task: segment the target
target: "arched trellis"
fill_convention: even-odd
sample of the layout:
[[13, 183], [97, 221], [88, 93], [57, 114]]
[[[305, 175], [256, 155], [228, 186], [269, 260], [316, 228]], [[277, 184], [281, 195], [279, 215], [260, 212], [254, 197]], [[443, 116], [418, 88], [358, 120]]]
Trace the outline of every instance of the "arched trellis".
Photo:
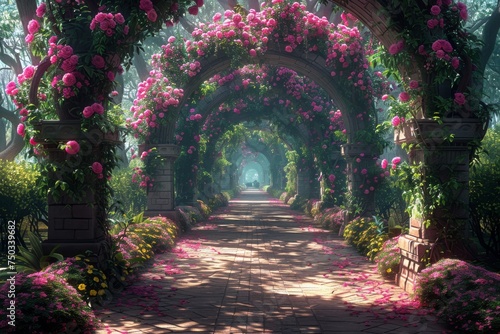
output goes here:
[[[298, 139], [305, 145], [309, 145], [310, 137], [307, 127], [308, 123], [304, 123], [294, 124], [289, 121], [291, 117], [295, 117], [298, 115], [292, 112], [284, 114], [272, 106], [268, 106], [265, 112], [263, 107], [259, 112], [253, 112], [250, 114], [240, 115], [229, 112], [225, 118], [221, 118], [227, 123], [238, 122], [247, 119], [267, 118], [273, 116], [274, 122], [281, 123], [282, 133], [292, 130], [291, 138]], [[217, 110], [218, 106], [222, 103], [233, 98], [235, 92], [242, 88], [240, 77], [235, 77], [230, 83], [219, 87], [212, 93], [203, 97], [201, 101], [192, 107], [196, 107], [196, 112], [201, 116], [199, 122], [202, 124], [212, 110]], [[182, 198], [188, 202], [195, 202], [190, 199], [194, 194], [192, 187], [183, 187], [182, 185], [189, 184], [192, 186], [193, 182], [192, 180], [196, 178], [197, 169], [192, 169], [192, 173], [187, 175], [185, 170], [189, 170], [189, 166], [184, 166], [178, 170], [189, 179], [177, 180], [177, 188], [178, 193], [184, 189], [190, 194], [177, 194], [177, 198]], [[310, 181], [318, 178], [313, 178], [305, 171], [301, 174], [302, 186], [298, 188], [301, 192], [300, 195], [304, 197], [309, 197], [310, 187], [309, 188]], [[178, 128], [177, 133], [184, 135], [184, 128]], [[191, 145], [197, 146], [192, 141], [187, 144], [182, 143], [188, 147]], [[252, 102], [258, 104], [263, 103], [260, 99]], [[182, 119], [187, 119], [189, 114], [184, 113]], [[184, 110], [190, 109], [191, 106], [186, 106]], [[297, 150], [301, 144], [295, 144]], [[273, 90], [281, 90], [273, 86]], [[197, 155], [191, 154], [192, 159]], [[287, 92], [282, 92], [284, 97]], [[243, 88], [242, 92], [246, 92]], [[237, 100], [240, 97], [236, 96]], [[212, 159], [208, 158], [209, 162]]]
[[[365, 130], [369, 130], [372, 124], [370, 119], [362, 121], [355, 117], [358, 113], [362, 113], [367, 111], [375, 113], [374, 105], [362, 98], [353, 100], [345, 95], [345, 88], [342, 83], [328, 75], [333, 70], [326, 66], [326, 61], [322, 55], [309, 53], [303, 53], [296, 50], [290, 53], [276, 45], [270, 44], [268, 50], [264, 56], [258, 58], [256, 61], [270, 65], [285, 67], [292, 69], [298, 73], [309, 78], [321, 86], [336, 103], [340, 109], [346, 111], [343, 115], [345, 125], [347, 131], [348, 143], [357, 143], [356, 133]], [[198, 89], [203, 82], [209, 79], [218, 73], [223, 72], [232, 67], [230, 56], [218, 55], [200, 59], [201, 71], [184, 85], [184, 96], [179, 101], [178, 105], [183, 106]], [[214, 96], [215, 99], [219, 99], [219, 96]], [[178, 114], [180, 109], [173, 113]]]

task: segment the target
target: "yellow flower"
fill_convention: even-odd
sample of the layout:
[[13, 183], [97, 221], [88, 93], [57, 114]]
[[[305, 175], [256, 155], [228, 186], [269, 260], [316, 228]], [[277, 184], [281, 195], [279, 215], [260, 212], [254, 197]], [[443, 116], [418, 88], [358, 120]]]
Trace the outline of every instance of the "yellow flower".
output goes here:
[[82, 283], [82, 285], [81, 283], [78, 287], [78, 290], [82, 291], [86, 289], [86, 285]]
[[102, 289], [98, 291], [99, 296], [101, 296], [105, 294], [105, 290], [102, 290]]
[[74, 258], [79, 261], [80, 259], [81, 261], [81, 258], [77, 256]]
[[392, 271], [391, 267], [390, 269], [389, 267], [386, 271], [387, 273], [391, 273]]
[[95, 267], [93, 265], [89, 265], [88, 267], [89, 269], [93, 269]]
[[94, 272], [90, 269], [88, 269], [87, 272], [88, 274], [92, 274]]
[[90, 296], [96, 296], [97, 295], [97, 291], [95, 290], [90, 290], [90, 294], [89, 292]]
[[107, 284], [105, 283], [101, 283], [102, 288], [107, 288]]
[[105, 281], [106, 277], [106, 276], [103, 272], [102, 276], [102, 280], [103, 278]]
[[99, 278], [96, 276], [92, 279], [96, 282], [99, 282]]

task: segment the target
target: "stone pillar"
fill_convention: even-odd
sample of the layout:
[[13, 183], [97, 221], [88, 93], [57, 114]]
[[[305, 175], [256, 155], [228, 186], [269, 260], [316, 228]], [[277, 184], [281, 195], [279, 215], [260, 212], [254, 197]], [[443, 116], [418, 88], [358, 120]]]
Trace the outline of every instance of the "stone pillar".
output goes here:
[[[43, 242], [44, 252], [50, 252], [55, 246], [59, 246], [57, 251], [67, 257], [85, 253], [89, 249], [101, 259], [105, 257], [105, 243], [108, 230], [106, 223], [106, 216], [105, 197], [106, 178], [99, 179], [96, 175], [86, 175], [84, 182], [85, 188], [77, 189], [71, 183], [71, 176], [75, 171], [90, 170], [93, 161], [102, 162], [103, 154], [103, 149], [107, 145], [118, 145], [119, 141], [118, 133], [105, 134], [98, 129], [82, 132], [80, 120], [69, 120], [67, 121], [42, 121], [36, 127], [39, 132], [35, 140], [43, 146], [48, 156], [47, 158], [58, 166], [57, 170], [50, 172], [48, 178], [53, 182], [61, 181], [66, 182], [71, 189], [62, 192], [61, 196], [48, 195], [48, 239]], [[64, 144], [71, 139], [78, 142], [81, 150], [76, 154], [70, 155], [60, 148], [60, 144]], [[106, 168], [104, 161], [102, 166]], [[77, 196], [70, 195], [76, 193]]]
[[297, 173], [297, 195], [302, 197], [303, 198], [309, 198], [311, 192], [310, 173], [307, 169], [307, 171], [302, 170], [298, 170]]
[[[453, 180], [453, 185], [444, 195], [450, 198], [445, 205], [428, 212], [420, 212], [415, 210], [411, 213], [409, 233], [400, 237], [398, 241], [402, 257], [400, 270], [396, 278], [398, 285], [409, 292], [413, 292], [418, 274], [422, 269], [443, 257], [457, 256], [464, 259], [468, 255], [463, 246], [466, 239], [466, 229], [469, 218], [469, 157], [470, 151], [468, 145], [472, 140], [482, 137], [482, 123], [474, 119], [453, 119], [444, 121], [443, 125], [431, 120], [414, 120], [406, 124], [404, 128], [395, 133], [395, 142], [399, 144], [404, 143], [418, 144], [408, 153], [411, 165], [418, 165], [422, 163], [424, 167], [421, 171], [421, 184], [432, 182], [442, 185], [451, 184], [447, 182]], [[435, 195], [423, 188], [423, 205], [430, 203]], [[450, 142], [443, 141], [444, 135], [454, 135], [454, 140]]]
[[145, 212], [146, 216], [151, 217], [160, 215], [177, 221], [177, 215], [174, 209], [175, 205], [174, 200], [174, 163], [179, 155], [179, 146], [172, 144], [154, 144], [158, 154], [164, 159], [164, 163], [162, 167], [158, 169], [154, 179], [154, 184], [152, 188], [148, 190], [147, 197], [147, 208]]
[[[374, 168], [377, 168], [375, 162], [378, 152], [374, 152], [374, 148], [366, 144], [346, 144], [341, 146], [341, 153], [346, 161], [348, 190], [353, 205], [359, 208], [348, 208], [350, 219], [357, 215], [368, 216], [372, 216], [375, 211], [374, 189], [377, 187], [372, 184], [371, 178]], [[354, 210], [361, 210], [361, 212], [354, 212]]]

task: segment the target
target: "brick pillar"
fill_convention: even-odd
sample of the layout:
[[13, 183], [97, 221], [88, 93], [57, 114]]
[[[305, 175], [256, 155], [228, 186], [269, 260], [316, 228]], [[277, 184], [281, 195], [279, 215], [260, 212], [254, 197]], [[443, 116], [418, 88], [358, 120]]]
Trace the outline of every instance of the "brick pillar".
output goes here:
[[159, 168], [154, 178], [154, 184], [153, 188], [148, 190], [147, 199], [147, 208], [144, 215], [151, 217], [160, 215], [166, 217], [177, 220], [177, 216], [174, 209], [175, 205], [174, 200], [174, 163], [179, 155], [179, 146], [172, 144], [154, 144], [158, 153], [165, 161], [163, 166]]
[[[463, 246], [467, 237], [466, 230], [469, 218], [469, 157], [470, 151], [467, 144], [473, 140], [482, 137], [482, 123], [474, 119], [452, 119], [440, 124], [430, 120], [419, 120], [406, 126], [395, 134], [396, 144], [409, 143], [420, 144], [409, 152], [410, 163], [416, 165], [423, 163], [426, 167], [422, 170], [421, 179], [424, 184], [428, 180], [437, 180], [439, 184], [444, 184], [451, 179], [456, 179], [457, 185], [450, 194], [451, 199], [446, 206], [438, 208], [429, 213], [424, 214], [415, 210], [411, 213], [409, 233], [400, 237], [399, 242], [402, 257], [400, 270], [396, 278], [398, 285], [409, 292], [413, 292], [418, 273], [428, 265], [443, 257], [457, 256], [461, 258], [468, 256]], [[445, 142], [442, 136], [451, 134], [455, 135], [453, 142]], [[427, 195], [424, 190], [424, 206], [432, 195]]]
[[[71, 196], [69, 191], [56, 198], [48, 194], [48, 239], [43, 242], [44, 251], [48, 252], [56, 246], [60, 246], [57, 251], [65, 256], [73, 256], [89, 250], [96, 254], [101, 258], [106, 257], [104, 244], [107, 235], [106, 216], [106, 210], [100, 197], [104, 195], [107, 180], [98, 178], [92, 175], [84, 181], [88, 189], [69, 189], [81, 196], [75, 197]], [[48, 177], [55, 182], [59, 180], [69, 182], [67, 178], [75, 169], [89, 168], [94, 161], [101, 162], [103, 148], [107, 145], [118, 145], [118, 133], [106, 134], [97, 129], [91, 130], [85, 132], [81, 131], [81, 121], [69, 120], [71, 121], [42, 121], [37, 126], [38, 134], [35, 140], [43, 146], [48, 155], [49, 160], [58, 164], [59, 169], [50, 173]], [[76, 140], [80, 145], [80, 151], [75, 155], [69, 155], [58, 146], [70, 140]]]

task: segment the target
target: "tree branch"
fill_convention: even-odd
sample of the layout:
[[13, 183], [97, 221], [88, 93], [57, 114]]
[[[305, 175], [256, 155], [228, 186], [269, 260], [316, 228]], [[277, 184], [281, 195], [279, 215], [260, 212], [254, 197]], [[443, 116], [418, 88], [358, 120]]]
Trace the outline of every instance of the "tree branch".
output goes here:
[[488, 20], [484, 27], [483, 32], [482, 40], [484, 45], [482, 49], [479, 67], [480, 73], [484, 73], [487, 64], [490, 57], [494, 50], [496, 43], [497, 36], [500, 28], [500, 0], [498, 0], [496, 8], [491, 15]]

